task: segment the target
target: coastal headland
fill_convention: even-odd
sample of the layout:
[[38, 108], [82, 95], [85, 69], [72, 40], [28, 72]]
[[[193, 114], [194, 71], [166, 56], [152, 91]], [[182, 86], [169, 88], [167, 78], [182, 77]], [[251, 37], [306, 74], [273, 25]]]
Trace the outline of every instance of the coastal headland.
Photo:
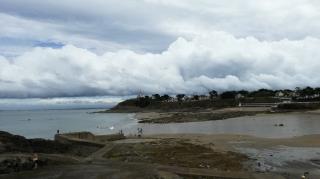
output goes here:
[[[181, 94], [174, 97], [168, 95], [158, 96], [160, 95], [144, 96], [139, 96], [136, 98], [129, 99], [121, 102], [112, 108], [104, 111], [100, 111], [96, 113], [136, 113], [136, 117], [139, 121], [139, 123], [175, 123], [196, 122], [220, 120], [245, 116], [252, 116], [260, 114], [280, 113], [297, 112], [305, 112], [320, 109], [320, 102], [317, 101], [319, 97], [309, 98], [305, 96], [298, 97], [286, 96], [278, 97], [276, 92], [271, 91], [267, 96], [263, 90], [250, 93], [262, 93], [261, 95], [255, 96], [245, 96], [240, 93], [234, 92], [226, 92], [213, 97], [204, 95], [195, 95], [187, 97]], [[223, 95], [226, 93], [230, 94], [226, 97]]]

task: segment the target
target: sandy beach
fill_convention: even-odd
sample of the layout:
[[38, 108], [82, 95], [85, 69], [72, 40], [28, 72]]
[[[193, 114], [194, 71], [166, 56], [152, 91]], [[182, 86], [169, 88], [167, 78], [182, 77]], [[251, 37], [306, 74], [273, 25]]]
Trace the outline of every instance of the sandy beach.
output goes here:
[[195, 122], [215, 120], [220, 120], [237, 117], [246, 116], [251, 116], [270, 112], [270, 108], [268, 107], [233, 107], [233, 108], [211, 109], [209, 108], [204, 110], [193, 112], [194, 111], [188, 112], [187, 111], [181, 112], [142, 112], [136, 113], [135, 118], [139, 120], [140, 123], [176, 123], [191, 122]]

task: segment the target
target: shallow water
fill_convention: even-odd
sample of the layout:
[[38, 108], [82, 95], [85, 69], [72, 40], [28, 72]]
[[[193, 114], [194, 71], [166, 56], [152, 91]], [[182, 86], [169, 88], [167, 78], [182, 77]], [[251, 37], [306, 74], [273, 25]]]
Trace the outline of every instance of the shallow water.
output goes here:
[[[134, 114], [91, 114], [89, 113], [98, 110], [41, 110], [37, 111], [0, 111], [0, 130], [2, 130], [32, 138], [38, 137], [45, 138], [52, 138], [58, 129], [62, 132], [89, 131], [98, 134], [106, 134], [115, 133], [122, 129], [125, 134], [136, 134], [138, 127], [142, 127], [144, 134], [167, 134], [187, 133], [210, 134], [240, 134], [271, 138], [282, 138], [312, 134], [320, 134], [320, 115], [314, 114], [281, 114], [261, 115], [235, 118], [226, 120], [186, 123], [160, 124], [138, 124], [134, 118]], [[275, 126], [275, 124], [284, 124], [284, 127]]]
[[[144, 124], [139, 125], [144, 128], [146, 133], [189, 133], [212, 134], [242, 134], [268, 138], [283, 138], [313, 134], [320, 134], [320, 115], [314, 114], [271, 114], [269, 115], [263, 115], [240, 117], [231, 119], [215, 121], [198, 122], [177, 124], [154, 124], [152, 125]], [[275, 126], [277, 124], [283, 124], [283, 127]]]
[[137, 124], [133, 118], [134, 114], [90, 114], [98, 109], [90, 109], [88, 110], [45, 110], [23, 111], [0, 111], [0, 130], [7, 131], [16, 134], [25, 136], [29, 138], [52, 138], [58, 129], [63, 132], [89, 131], [98, 134], [108, 134], [117, 132], [116, 129], [111, 130], [110, 127], [115, 126], [130, 127], [128, 126]]
[[320, 148], [297, 147], [277, 146], [277, 147], [265, 149], [243, 148], [237, 148], [239, 152], [241, 152], [247, 155], [252, 159], [257, 160], [251, 165], [255, 170], [261, 172], [275, 172], [287, 176], [287, 178], [300, 178], [301, 175], [307, 172], [310, 179], [319, 179], [320, 175], [320, 165], [316, 162], [320, 160]]

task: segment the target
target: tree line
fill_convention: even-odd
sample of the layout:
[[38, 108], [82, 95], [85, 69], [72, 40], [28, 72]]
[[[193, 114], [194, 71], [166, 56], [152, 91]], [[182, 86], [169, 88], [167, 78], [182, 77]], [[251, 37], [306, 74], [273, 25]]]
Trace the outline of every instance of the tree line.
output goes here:
[[244, 90], [238, 90], [224, 91], [220, 93], [218, 91], [214, 90], [209, 91], [207, 94], [198, 95], [198, 94], [191, 95], [181, 94], [177, 94], [173, 97], [167, 94], [159, 95], [161, 94], [154, 94], [150, 96], [146, 95], [147, 96], [139, 96], [139, 99], [137, 101], [137, 105], [143, 107], [143, 106], [147, 106], [153, 101], [159, 102], [168, 101], [174, 99], [179, 102], [181, 102], [187, 99], [188, 100], [192, 100], [196, 101], [202, 99], [206, 97], [205, 99], [209, 100], [213, 100], [217, 98], [222, 99], [234, 99], [238, 97], [241, 98], [269, 98], [274, 97], [278, 94], [281, 94], [282, 97], [299, 98], [304, 97], [308, 97], [320, 94], [320, 89], [319, 87], [315, 88], [309, 87], [310, 86], [303, 88], [298, 87], [293, 90], [289, 89], [278, 90], [264, 89], [260, 89], [252, 91]]

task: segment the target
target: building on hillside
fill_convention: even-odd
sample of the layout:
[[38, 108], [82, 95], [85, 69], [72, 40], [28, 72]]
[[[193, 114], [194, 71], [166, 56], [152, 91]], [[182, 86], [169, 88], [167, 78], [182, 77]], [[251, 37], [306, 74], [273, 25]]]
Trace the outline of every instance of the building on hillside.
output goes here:
[[168, 102], [177, 102], [179, 100], [177, 98], [171, 97], [167, 100], [165, 101]]
[[299, 95], [300, 94], [294, 91], [290, 91], [292, 92], [288, 92], [287, 95], [287, 96], [292, 98], [293, 97], [298, 97]]
[[280, 98], [285, 97], [285, 93], [281, 91], [278, 91], [275, 93], [275, 97]]
[[189, 99], [189, 97], [187, 95], [183, 97], [182, 100], [183, 101], [188, 101]]
[[211, 99], [210, 98], [209, 96], [204, 95], [200, 95], [199, 98], [200, 101], [207, 100]]
[[244, 98], [244, 95], [243, 95], [239, 93], [235, 95], [235, 99], [239, 99]]

